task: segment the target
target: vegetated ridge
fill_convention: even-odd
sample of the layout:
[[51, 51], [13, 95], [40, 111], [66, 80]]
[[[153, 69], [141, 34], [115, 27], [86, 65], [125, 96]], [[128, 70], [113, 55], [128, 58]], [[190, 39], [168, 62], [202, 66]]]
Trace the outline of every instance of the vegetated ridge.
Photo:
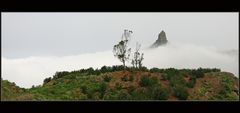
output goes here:
[[46, 78], [42, 85], [37, 86], [27, 89], [19, 87], [7, 80], [1, 80], [2, 83], [1, 88], [1, 100], [64, 100], [239, 100], [239, 79], [235, 77], [232, 73], [222, 72], [218, 69], [201, 68], [195, 69], [176, 69], [172, 68], [164, 69], [153, 68], [149, 69], [145, 67], [138, 69], [131, 67], [124, 68], [123, 66], [104, 66], [99, 69], [88, 68], [70, 72], [65, 71], [56, 73], [53, 77]]

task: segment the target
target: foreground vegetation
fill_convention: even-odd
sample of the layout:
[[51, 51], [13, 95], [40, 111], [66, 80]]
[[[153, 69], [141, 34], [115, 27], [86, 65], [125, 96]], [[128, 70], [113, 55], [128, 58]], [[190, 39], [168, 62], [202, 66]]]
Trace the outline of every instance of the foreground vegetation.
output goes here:
[[57, 72], [53, 77], [46, 78], [41, 86], [33, 86], [32, 88], [28, 89], [21, 88], [10, 82], [6, 80], [1, 80], [2, 83], [1, 88], [1, 100], [239, 100], [239, 95], [238, 91], [239, 87], [238, 79], [230, 73], [222, 72], [218, 69], [205, 69], [201, 68], [195, 69], [176, 69], [172, 68], [164, 69], [160, 69], [156, 68], [148, 69], [145, 67], [138, 68], [119, 66], [104, 66], [99, 69], [95, 69], [91, 68], [78, 70], [70, 72], [65, 71], [61, 72]]

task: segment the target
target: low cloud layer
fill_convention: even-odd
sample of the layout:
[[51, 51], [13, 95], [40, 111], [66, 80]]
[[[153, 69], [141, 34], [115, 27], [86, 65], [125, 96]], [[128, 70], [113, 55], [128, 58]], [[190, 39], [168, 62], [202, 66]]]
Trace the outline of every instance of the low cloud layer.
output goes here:
[[[21, 87], [29, 88], [33, 85], [38, 85], [42, 84], [44, 79], [47, 77], [53, 76], [56, 71], [69, 71], [78, 70], [82, 68], [89, 68], [87, 67], [99, 68], [105, 65], [111, 66], [112, 65], [120, 65], [121, 63], [116, 57], [115, 59], [111, 50], [108, 51], [93, 53], [84, 54], [72, 56], [56, 57], [57, 56], [34, 57], [23, 58], [15, 59], [9, 59], [2, 57], [2, 78], [14, 82]], [[207, 68], [219, 68], [223, 71], [233, 72], [235, 76], [239, 77], [238, 64], [238, 55], [239, 55], [237, 50], [220, 50], [217, 48], [190, 44], [176, 43], [172, 42], [167, 45], [154, 49], [145, 49], [141, 51], [144, 52], [144, 56], [143, 65], [149, 68], [155, 67], [162, 68], [167, 68], [172, 67], [181, 69], [182, 68], [196, 68], [200, 67]], [[127, 64], [130, 66], [130, 63]]]

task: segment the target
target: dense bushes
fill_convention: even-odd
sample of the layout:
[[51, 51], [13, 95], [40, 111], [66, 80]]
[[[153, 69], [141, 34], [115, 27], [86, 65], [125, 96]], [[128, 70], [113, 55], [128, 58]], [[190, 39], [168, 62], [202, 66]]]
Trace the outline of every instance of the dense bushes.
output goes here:
[[147, 76], [142, 76], [140, 80], [139, 85], [142, 87], [152, 86], [157, 84], [158, 82], [157, 78], [153, 77], [151, 78]]
[[188, 82], [187, 85], [187, 87], [192, 88], [194, 87], [196, 82], [196, 78], [195, 77], [191, 77]]
[[138, 69], [141, 71], [145, 71], [143, 72], [149, 71], [147, 67], [143, 66]]
[[107, 66], [102, 66], [100, 70], [102, 73], [108, 72], [108, 70], [109, 70]]
[[174, 96], [175, 96], [180, 100], [186, 100], [187, 99], [189, 95], [187, 91], [186, 87], [179, 85], [175, 85], [177, 86], [173, 87], [173, 92]]
[[215, 97], [216, 99], [223, 100], [235, 100], [239, 98], [239, 96], [234, 95], [233, 90], [233, 86], [234, 84], [233, 79], [229, 78], [231, 77], [225, 76], [224, 76], [221, 81], [221, 86], [222, 86], [220, 90], [216, 96]]
[[150, 92], [145, 88], [141, 88], [143, 87], [140, 88], [135, 90], [130, 93], [132, 97], [132, 100], [152, 100], [151, 97]]
[[106, 100], [132, 100], [132, 95], [130, 95], [127, 91], [123, 90], [113, 90], [115, 91], [112, 90], [110, 91], [109, 91], [105, 94], [103, 99]]
[[155, 67], [153, 68], [152, 69], [151, 67], [150, 72], [154, 73], [152, 72], [156, 72], [160, 73], [164, 72], [164, 69], [160, 69]]
[[[80, 99], [97, 100], [101, 99], [126, 100], [167, 100], [170, 95], [176, 97], [180, 100], [186, 100], [189, 96], [187, 89], [189, 88], [193, 88], [196, 82], [197, 78], [203, 77], [204, 73], [213, 72], [219, 72], [219, 69], [205, 69], [201, 68], [195, 69], [176, 69], [172, 68], [164, 69], [153, 68], [149, 70], [145, 67], [138, 69], [131, 67], [126, 67], [125, 72], [119, 72], [119, 77], [115, 77], [112, 73], [107, 72], [123, 71], [125, 67], [121, 66], [104, 66], [99, 69], [88, 68], [70, 72], [65, 71], [61, 72], [57, 72], [52, 79], [51, 77], [44, 79], [44, 84], [45, 84], [51, 81], [51, 85], [44, 85], [46, 89], [41, 89], [39, 96], [44, 96], [44, 98], [63, 99]], [[232, 86], [229, 85], [231, 81], [225, 78], [222, 82], [223, 84], [220, 91], [218, 93], [220, 94], [213, 97], [219, 99], [232, 98], [230, 92], [234, 89], [230, 89]], [[35, 91], [39, 88], [36, 87], [31, 90]], [[139, 75], [144, 73], [144, 76]], [[161, 80], [164, 83], [160, 84]], [[146, 72], [140, 72], [144, 70]], [[101, 75], [99, 76], [93, 76], [95, 75]], [[63, 79], [57, 79], [61, 77]], [[71, 89], [73, 91], [67, 91]], [[52, 88], [50, 91], [50, 87]]]
[[94, 82], [96, 83], [92, 83], [88, 85], [85, 84], [81, 86], [80, 87], [81, 92], [87, 96], [87, 99], [94, 99], [95, 101], [95, 99], [99, 100], [97, 99], [102, 99], [104, 95], [107, 91], [108, 88], [107, 83], [103, 82]]
[[105, 75], [103, 78], [105, 82], [111, 82], [109, 81], [113, 78], [112, 77]]
[[95, 70], [91, 67], [85, 70], [87, 71], [89, 75], [93, 75], [95, 72]]
[[167, 100], [169, 96], [169, 91], [165, 88], [159, 86], [159, 85], [156, 85], [148, 87], [143, 87], [136, 89], [133, 86], [129, 87], [128, 92], [129, 95], [131, 96], [130, 100]]
[[99, 91], [103, 93], [105, 92], [107, 88], [107, 84], [104, 82], [103, 82], [101, 83], [100, 83], [99, 87], [100, 85], [99, 90]]
[[150, 83], [150, 78], [146, 76], [142, 76], [140, 82], [139, 83], [141, 87], [144, 87], [149, 85]]
[[[88, 99], [103, 99], [103, 98], [124, 100], [128, 99], [147, 100], [164, 100], [168, 99], [170, 92], [180, 100], [187, 100], [188, 96], [187, 88], [193, 88], [196, 82], [196, 79], [204, 76], [204, 73], [213, 72], [219, 72], [222, 70], [214, 68], [212, 69], [207, 68], [203, 69], [204, 68], [192, 69], [178, 69], [170, 68], [164, 69], [152, 68], [149, 70], [145, 67], [141, 67], [139, 70], [133, 67], [126, 67], [125, 70], [132, 73], [135, 71], [149, 71], [155, 73], [161, 73], [161, 79], [159, 80], [157, 77], [153, 77], [145, 75], [140, 78], [139, 84], [141, 87], [140, 89], [136, 89], [137, 87], [130, 85], [125, 91], [125, 85], [121, 82], [115, 83], [114, 89], [108, 89], [107, 82], [110, 82], [113, 78], [105, 74], [103, 77], [103, 82], [96, 83], [95, 89], [93, 86], [87, 86], [85, 85], [80, 87], [82, 93], [86, 95]], [[81, 75], [80, 72], [83, 75], [99, 75], [102, 73], [112, 72], [119, 71], [123, 71], [125, 67], [116, 65], [114, 66], [104, 66], [99, 69], [95, 69], [91, 68], [78, 70], [78, 71], [69, 72], [63, 71], [65, 72], [58, 72], [54, 75], [54, 79], [63, 77], [70, 74]], [[224, 86], [216, 98], [225, 98], [229, 94], [230, 90], [228, 85], [222, 85]], [[125, 75], [120, 79], [125, 82], [127, 81], [134, 82], [134, 75]], [[169, 89], [163, 88], [160, 86], [159, 81], [161, 80], [165, 80], [169, 81]], [[45, 78], [44, 83], [51, 81], [51, 78]], [[188, 81], [184, 81], [184, 77], [190, 77]], [[222, 82], [228, 84], [227, 80]]]
[[188, 74], [197, 78], [201, 78], [205, 76], [204, 75], [205, 73], [214, 72], [219, 72], [222, 70], [215, 68], [212, 69], [208, 68], [203, 69], [205, 68], [199, 68], [197, 69], [187, 70]]
[[172, 68], [168, 68], [170, 69], [166, 69], [165, 72], [162, 76], [163, 78], [169, 81], [169, 85], [172, 87], [176, 86], [177, 85], [185, 85], [186, 83], [184, 79], [183, 80], [183, 75], [181, 75], [179, 70]]
[[45, 79], [44, 79], [43, 83], [44, 81], [44, 85], [45, 84], [51, 81], [52, 78], [50, 77]]
[[202, 69], [200, 68], [196, 70], [192, 70], [191, 74], [192, 76], [196, 76], [196, 78], [200, 78], [204, 77], [204, 73]]
[[56, 72], [54, 76], [53, 75], [53, 79], [57, 79], [67, 75], [71, 72], [65, 71], [61, 71], [63, 72]]
[[[204, 76], [204, 73], [213, 72], [219, 72], [222, 70], [215, 68], [211, 69], [209, 68], [188, 69], [181, 69], [167, 68], [168, 69], [151, 68], [149, 71], [146, 66], [145, 68], [144, 66], [140, 68], [128, 67], [126, 67], [125, 70], [130, 71], [128, 72], [138, 71], [142, 71], [146, 72], [150, 71], [151, 72], [155, 72], [165, 74], [163, 77], [164, 79], [169, 80], [170, 80], [171, 76], [174, 75], [182, 75], [182, 73], [187, 74], [191, 76], [195, 76], [196, 78], [200, 78]], [[82, 73], [84, 75], [100, 75], [102, 73], [112, 72], [119, 71], [123, 71], [124, 69], [124, 67], [121, 65], [114, 65], [112, 66], [103, 66], [99, 69], [94, 69], [91, 67], [86, 69], [82, 69], [75, 71], [69, 72], [65, 71], [61, 72], [56, 72], [54, 76], [53, 75], [53, 79], [61, 78], [62, 77], [71, 74], [78, 74]]]
[[[172, 89], [173, 93], [173, 95], [179, 99], [180, 100], [186, 100], [188, 96], [189, 95], [187, 91], [187, 87], [192, 87], [195, 83], [195, 79], [190, 80], [188, 83], [184, 80], [184, 76], [183, 71], [178, 70], [173, 68], [169, 68], [169, 69], [164, 70], [164, 74], [161, 76], [165, 79], [169, 81], [170, 88]], [[186, 72], [185, 70], [184, 73]]]
[[167, 100], [169, 96], [169, 94], [166, 88], [157, 87], [153, 87], [151, 93], [152, 91], [152, 96], [153, 100]]

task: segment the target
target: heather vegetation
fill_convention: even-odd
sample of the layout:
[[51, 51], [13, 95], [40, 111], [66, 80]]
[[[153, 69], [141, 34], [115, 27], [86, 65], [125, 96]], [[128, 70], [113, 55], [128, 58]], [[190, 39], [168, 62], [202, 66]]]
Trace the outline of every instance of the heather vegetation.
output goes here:
[[[222, 72], [218, 69], [201, 68], [197, 69], [176, 69], [172, 68], [164, 69], [160, 69], [156, 68], [148, 69], [147, 68], [137, 69], [133, 67], [125, 67], [121, 66], [104, 66], [99, 69], [94, 69], [92, 68], [77, 70], [70, 72], [65, 71], [63, 72], [57, 72], [51, 77], [44, 79], [42, 85], [37, 86], [27, 89], [21, 88], [10, 82], [6, 80], [2, 80], [2, 91], [1, 96], [2, 100], [192, 100], [191, 96], [200, 97], [195, 99], [201, 100], [202, 97], [207, 100], [234, 100], [239, 99], [235, 88], [236, 84], [236, 80], [233, 76], [229, 76], [229, 73]], [[219, 83], [214, 83], [219, 85], [219, 89], [212, 89], [211, 84], [215, 84], [210, 81], [204, 81], [198, 83], [198, 79], [202, 79], [206, 76], [215, 76], [218, 75]], [[213, 96], [207, 97], [206, 93], [210, 91], [216, 92]], [[200, 86], [196, 92], [192, 92], [188, 90], [194, 90], [196, 83]]]

